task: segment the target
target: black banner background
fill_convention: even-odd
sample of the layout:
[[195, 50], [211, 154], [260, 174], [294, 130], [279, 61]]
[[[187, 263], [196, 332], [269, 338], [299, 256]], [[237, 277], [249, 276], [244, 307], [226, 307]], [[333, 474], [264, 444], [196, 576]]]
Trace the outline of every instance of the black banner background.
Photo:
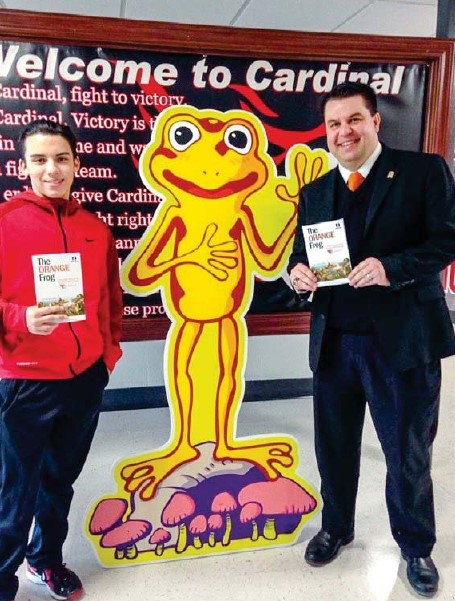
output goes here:
[[[78, 137], [81, 165], [74, 187], [75, 195], [84, 206], [106, 221], [113, 230], [121, 260], [127, 255], [150, 221], [160, 199], [145, 188], [141, 181], [137, 168], [141, 148], [149, 141], [151, 128], [158, 114], [167, 107], [176, 104], [190, 104], [198, 108], [241, 109], [253, 112], [263, 122], [269, 141], [269, 152], [281, 171], [287, 150], [295, 143], [305, 143], [312, 147], [326, 147], [319, 105], [321, 95], [343, 79], [358, 79], [371, 83], [379, 95], [379, 106], [383, 121], [381, 140], [392, 146], [417, 150], [422, 148], [427, 77], [427, 65], [407, 64], [289, 60], [273, 58], [259, 59], [96, 48], [7, 41], [0, 44], [0, 201], [7, 201], [17, 192], [27, 187], [27, 181], [19, 179], [15, 140], [25, 124], [38, 117], [44, 116], [70, 125]], [[283, 279], [272, 282], [256, 282], [250, 313], [291, 312], [305, 310], [305, 304], [297, 300]], [[125, 294], [125, 318], [132, 314], [151, 320], [164, 314], [159, 293], [142, 299]]]

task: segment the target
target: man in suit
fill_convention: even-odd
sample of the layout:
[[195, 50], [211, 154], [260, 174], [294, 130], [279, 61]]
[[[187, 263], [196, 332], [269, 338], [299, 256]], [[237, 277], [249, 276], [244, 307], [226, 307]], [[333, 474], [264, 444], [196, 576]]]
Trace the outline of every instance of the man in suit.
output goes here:
[[[439, 277], [439, 272], [455, 259], [455, 185], [447, 165], [440, 156], [392, 149], [379, 142], [380, 117], [375, 94], [369, 85], [347, 82], [337, 86], [323, 98], [322, 107], [326, 127], [328, 148], [338, 161], [338, 167], [302, 189], [295, 242], [288, 269], [294, 289], [301, 294], [313, 294], [310, 339], [310, 366], [314, 373], [315, 446], [323, 497], [322, 529], [308, 544], [304, 558], [312, 566], [322, 566], [334, 559], [342, 546], [353, 541], [355, 506], [360, 464], [361, 439], [366, 403], [383, 450], [387, 466], [386, 499], [392, 533], [407, 564], [407, 579], [418, 594], [432, 597], [438, 590], [438, 572], [430, 556], [436, 537], [431, 473], [431, 448], [437, 428], [441, 378], [440, 358], [455, 354], [455, 337]], [[317, 278], [309, 268], [301, 226], [338, 219], [343, 217], [353, 268], [349, 276], [349, 285], [318, 287]], [[350, 184], [353, 178], [358, 180], [357, 187]]]

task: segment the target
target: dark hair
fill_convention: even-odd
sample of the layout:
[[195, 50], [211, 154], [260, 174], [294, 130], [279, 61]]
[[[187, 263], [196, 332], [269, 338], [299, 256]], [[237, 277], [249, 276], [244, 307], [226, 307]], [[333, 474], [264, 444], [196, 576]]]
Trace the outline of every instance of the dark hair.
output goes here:
[[30, 122], [22, 131], [18, 139], [18, 150], [22, 159], [25, 159], [25, 143], [27, 138], [33, 135], [38, 134], [60, 136], [66, 140], [70, 146], [74, 158], [78, 156], [77, 149], [77, 139], [69, 126], [65, 124], [62, 124], [43, 118]]
[[372, 116], [377, 113], [377, 97], [373, 89], [367, 84], [356, 82], [344, 82], [334, 87], [330, 92], [329, 92], [324, 95], [321, 102], [321, 111], [324, 118], [325, 114], [325, 108], [328, 101], [332, 99], [341, 99], [360, 95], [363, 98], [366, 106]]

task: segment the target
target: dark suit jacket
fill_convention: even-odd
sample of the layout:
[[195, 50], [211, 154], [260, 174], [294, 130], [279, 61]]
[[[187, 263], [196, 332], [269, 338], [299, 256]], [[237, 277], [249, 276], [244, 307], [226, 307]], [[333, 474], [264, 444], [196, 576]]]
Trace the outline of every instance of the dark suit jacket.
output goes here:
[[[362, 247], [362, 256], [378, 258], [382, 262], [391, 287], [372, 286], [364, 290], [368, 313], [379, 341], [390, 361], [399, 370], [405, 370], [455, 353], [455, 337], [439, 276], [440, 272], [455, 259], [455, 183], [447, 165], [441, 156], [391, 149], [383, 145], [367, 214]], [[301, 262], [308, 265], [301, 226], [334, 219], [335, 188], [337, 168], [301, 189], [297, 231], [288, 269]], [[314, 372], [318, 366], [332, 288], [324, 287], [317, 290], [313, 297], [310, 338], [310, 367]]]

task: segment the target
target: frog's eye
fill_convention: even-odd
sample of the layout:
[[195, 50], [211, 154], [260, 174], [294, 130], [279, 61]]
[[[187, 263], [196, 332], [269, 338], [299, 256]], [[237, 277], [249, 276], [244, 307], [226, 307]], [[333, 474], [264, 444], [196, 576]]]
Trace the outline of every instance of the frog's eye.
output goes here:
[[175, 123], [170, 127], [169, 135], [170, 143], [174, 149], [181, 151], [185, 150], [191, 145], [200, 139], [201, 135], [197, 127], [191, 122], [182, 120]]
[[232, 125], [227, 128], [224, 135], [224, 142], [229, 148], [241, 154], [247, 154], [250, 150], [252, 146], [252, 134], [248, 128], [237, 123], [236, 125]]

